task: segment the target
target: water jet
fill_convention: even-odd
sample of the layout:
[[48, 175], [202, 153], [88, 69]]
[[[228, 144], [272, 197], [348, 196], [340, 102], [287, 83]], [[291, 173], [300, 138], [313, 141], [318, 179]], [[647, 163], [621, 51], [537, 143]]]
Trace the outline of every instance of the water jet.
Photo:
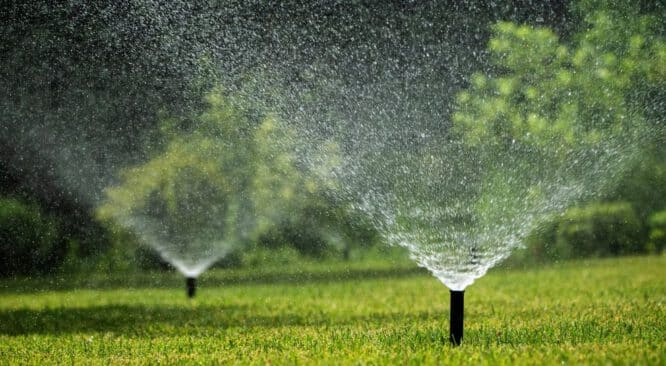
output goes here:
[[[338, 146], [340, 166], [321, 178], [341, 181], [338, 197], [349, 202], [352, 209], [366, 214], [388, 243], [406, 248], [415, 262], [428, 270], [451, 291], [450, 342], [458, 346], [463, 340], [464, 290], [491, 268], [504, 260], [547, 220], [573, 206], [602, 197], [639, 159], [650, 131], [641, 115], [628, 110], [618, 113], [618, 106], [604, 105], [608, 109], [589, 116], [590, 102], [575, 95], [594, 95], [586, 84], [573, 91], [565, 88], [553, 95], [551, 69], [533, 78], [524, 78], [525, 70], [540, 69], [543, 65], [535, 61], [549, 58], [545, 57], [531, 59], [514, 58], [523, 63], [500, 75], [475, 73], [467, 90], [460, 90], [449, 117], [442, 117], [441, 112], [420, 106], [432, 81], [417, 78], [428, 74], [406, 72], [418, 68], [408, 64], [403, 69], [390, 69], [372, 84], [360, 86], [333, 80], [320, 80], [322, 99], [310, 95], [309, 103], [317, 107], [300, 113], [296, 111], [312, 152], [305, 162], [315, 170], [322, 165], [323, 141], [332, 140]], [[521, 37], [503, 33], [530, 31], [529, 27], [515, 28], [497, 26], [497, 39], [511, 38], [515, 51], [525, 47]], [[322, 115], [338, 117], [336, 128], [313, 128], [318, 122], [311, 117]], [[507, 50], [491, 50], [503, 69]], [[581, 113], [545, 113], [543, 102], [547, 98], [553, 111], [577, 111]], [[526, 92], [539, 96], [537, 104], [524, 96]], [[529, 48], [548, 52], [538, 41]], [[591, 72], [588, 66], [573, 71], [581, 74]], [[619, 101], [623, 96], [621, 90], [613, 90]], [[424, 94], [415, 95], [420, 86]], [[426, 56], [425, 63], [434, 62]]]

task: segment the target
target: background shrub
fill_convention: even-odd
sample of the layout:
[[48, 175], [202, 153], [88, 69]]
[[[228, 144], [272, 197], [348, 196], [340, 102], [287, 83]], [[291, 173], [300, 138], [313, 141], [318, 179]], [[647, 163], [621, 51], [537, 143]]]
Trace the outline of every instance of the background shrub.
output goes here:
[[648, 220], [650, 230], [649, 235], [649, 240], [647, 246], [647, 251], [655, 253], [661, 253], [666, 245], [666, 210], [655, 213], [650, 216]]
[[27, 203], [11, 198], [0, 198], [0, 256], [3, 260], [3, 264], [0, 268], [0, 276], [39, 274], [47, 273], [56, 269], [60, 266], [67, 251], [67, 245], [59, 234], [58, 225], [54, 219], [47, 215], [43, 214], [37, 205]]
[[646, 225], [636, 212], [631, 204], [627, 202], [611, 202], [609, 203], [594, 203], [579, 207], [571, 208], [561, 215], [554, 216], [544, 222], [526, 238], [526, 248], [515, 253], [509, 262], [514, 264], [536, 262], [536, 263], [575, 258], [598, 257], [626, 255], [655, 252], [663, 248], [664, 234], [666, 230], [666, 215], [655, 218], [651, 235], [656, 239], [650, 239], [650, 243], [646, 243], [647, 239]]
[[563, 216], [558, 226], [555, 243], [556, 252], [565, 258], [576, 257], [597, 257], [622, 255], [640, 253], [645, 251], [644, 240], [644, 234], [640, 221], [631, 205], [625, 202], [615, 203], [597, 203], [569, 209]]

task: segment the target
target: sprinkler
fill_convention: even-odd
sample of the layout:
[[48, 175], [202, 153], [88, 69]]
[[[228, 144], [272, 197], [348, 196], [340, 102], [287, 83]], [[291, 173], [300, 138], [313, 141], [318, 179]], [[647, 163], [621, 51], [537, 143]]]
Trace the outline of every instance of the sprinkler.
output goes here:
[[457, 291], [451, 290], [450, 293], [451, 302], [450, 303], [450, 341], [452, 345], [457, 346], [461, 344], [463, 336], [463, 325], [464, 303], [464, 291]]
[[194, 277], [188, 277], [187, 276], [186, 281], [187, 294], [189, 298], [193, 298], [195, 296], [196, 290], [196, 278]]

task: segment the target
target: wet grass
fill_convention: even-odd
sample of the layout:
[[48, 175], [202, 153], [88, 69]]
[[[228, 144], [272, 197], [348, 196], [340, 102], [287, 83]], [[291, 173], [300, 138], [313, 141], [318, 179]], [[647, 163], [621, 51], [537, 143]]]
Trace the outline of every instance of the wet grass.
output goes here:
[[[448, 290], [434, 278], [405, 264], [359, 263], [352, 265], [309, 265], [279, 273], [274, 268], [257, 271], [217, 271], [202, 277], [198, 297], [193, 301], [186, 299], [181, 278], [157, 281], [155, 275], [137, 279], [107, 277], [87, 280], [85, 287], [49, 286], [46, 280], [3, 281], [0, 288], [0, 364], [26, 363], [33, 364], [56, 363], [97, 364], [157, 363], [356, 364], [562, 364], [662, 364], [666, 363], [666, 257], [652, 256], [565, 263], [541, 268], [494, 271], [470, 287], [466, 294], [466, 330], [463, 347], [453, 348], [448, 345]], [[270, 280], [273, 272], [279, 280]]]
[[[310, 261], [303, 261], [296, 266], [291, 264], [285, 266], [274, 264], [267, 267], [220, 270], [208, 270], [198, 280], [203, 287], [216, 287], [232, 285], [252, 285], [308, 283], [321, 283], [378, 278], [389, 279], [419, 274], [426, 275], [429, 271], [418, 267], [408, 258], [395, 259], [391, 261], [373, 258], [373, 259], [344, 262], [339, 261], [319, 263]], [[97, 273], [74, 276], [70, 275], [58, 275], [40, 278], [21, 278], [9, 280], [0, 280], [0, 293], [22, 293], [87, 289], [134, 289], [157, 288], [173, 288], [184, 286], [184, 277], [174, 270], [170, 272], [152, 273], [148, 272], [113, 274], [101, 274]]]

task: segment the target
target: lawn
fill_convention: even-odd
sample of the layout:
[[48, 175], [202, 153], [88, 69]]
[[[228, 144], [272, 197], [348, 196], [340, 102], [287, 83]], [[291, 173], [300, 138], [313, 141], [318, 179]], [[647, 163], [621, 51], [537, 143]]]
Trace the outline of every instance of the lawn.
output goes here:
[[172, 274], [80, 278], [4, 280], [0, 283], [0, 364], [30, 363], [123, 364], [143, 363], [194, 364], [226, 363], [285, 364], [562, 364], [666, 364], [666, 255], [570, 262], [528, 269], [503, 269], [493, 271], [467, 289], [464, 344], [453, 348], [448, 341], [448, 290], [431, 276], [407, 263], [362, 262], [350, 264], [306, 265], [284, 271], [264, 267], [261, 271], [212, 271], [202, 276], [196, 300], [186, 299], [183, 280]]

